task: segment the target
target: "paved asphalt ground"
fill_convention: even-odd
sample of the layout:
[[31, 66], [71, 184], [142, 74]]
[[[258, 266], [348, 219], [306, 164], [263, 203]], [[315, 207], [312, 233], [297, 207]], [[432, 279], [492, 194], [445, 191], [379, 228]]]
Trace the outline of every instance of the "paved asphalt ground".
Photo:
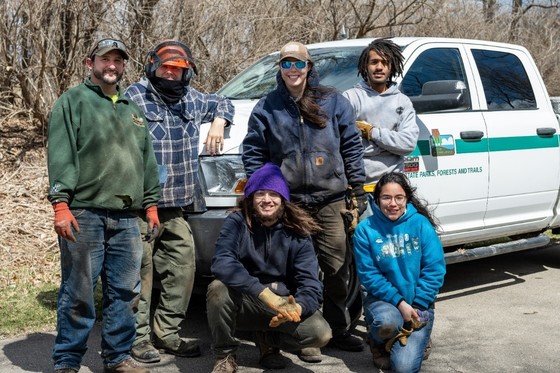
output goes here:
[[[464, 263], [449, 266], [444, 286], [436, 304], [436, 321], [432, 336], [434, 346], [432, 354], [424, 363], [422, 372], [482, 372], [511, 373], [560, 372], [560, 246], [511, 254]], [[0, 372], [53, 372], [50, 355], [54, 339], [54, 333], [39, 333], [8, 340], [0, 340]], [[210, 372], [213, 364], [203, 298], [197, 296], [192, 302], [188, 314], [188, 320], [182, 332], [184, 337], [199, 339], [203, 353], [202, 357], [191, 359], [163, 355], [162, 362], [150, 366], [151, 373], [185, 373]], [[338, 372], [379, 372], [372, 364], [370, 353], [367, 349], [360, 353], [351, 353], [325, 348], [323, 362], [319, 364], [304, 363], [291, 354], [283, 354], [292, 361], [283, 372]], [[102, 373], [102, 363], [99, 356], [100, 330], [97, 324], [89, 342], [89, 349], [85, 357], [80, 373]], [[258, 353], [253, 343], [244, 339], [243, 346], [237, 354], [241, 372], [263, 372], [257, 363]], [[363, 319], [354, 333], [361, 337], [365, 336]]]

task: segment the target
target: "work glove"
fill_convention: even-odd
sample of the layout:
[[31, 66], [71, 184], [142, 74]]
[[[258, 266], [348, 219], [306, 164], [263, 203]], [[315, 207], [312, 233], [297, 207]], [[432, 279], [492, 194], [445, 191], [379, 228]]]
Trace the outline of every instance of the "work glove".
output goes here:
[[160, 223], [157, 210], [157, 206], [155, 205], [147, 208], [146, 211], [146, 218], [148, 225], [148, 230], [146, 240], [148, 243], [153, 241], [157, 237], [160, 227]]
[[411, 335], [414, 330], [413, 328], [407, 329], [407, 327], [406, 323], [405, 323], [398, 334], [392, 338], [388, 340], [386, 344], [385, 345], [385, 351], [390, 352], [393, 344], [398, 340], [402, 345], [402, 346], [406, 346], [408, 337]]
[[[273, 317], [269, 323], [269, 327], [275, 328], [282, 324], [288, 320], [280, 314], [278, 315]], [[297, 307], [299, 315], [301, 318], [302, 308], [300, 305], [296, 303], [294, 297], [290, 295], [288, 298], [288, 303], [293, 304]]]
[[357, 128], [360, 130], [362, 139], [371, 140], [371, 132], [374, 127], [373, 125], [365, 121], [361, 120], [357, 120], [356, 123]]
[[362, 214], [367, 208], [368, 202], [367, 195], [362, 185], [358, 185], [351, 188], [350, 197], [353, 209], [356, 209], [358, 213], [358, 217], [362, 215]]
[[79, 226], [75, 218], [69, 208], [68, 204], [64, 202], [53, 203], [54, 214], [55, 212], [54, 223], [54, 227], [57, 234], [63, 238], [71, 241], [76, 242], [76, 240], [72, 231], [72, 226], [79, 233]]
[[273, 293], [269, 288], [265, 288], [257, 297], [266, 305], [287, 320], [284, 321], [301, 322], [301, 306], [297, 305], [292, 295], [288, 296], [288, 300]]
[[392, 346], [397, 340], [404, 346], [406, 346], [408, 337], [416, 330], [421, 328], [425, 326], [429, 320], [429, 312], [426, 310], [418, 310], [417, 308], [416, 312], [420, 318], [417, 320], [413, 317], [409, 322], [405, 322], [399, 333], [388, 341], [385, 346], [386, 351], [390, 353]]
[[429, 320], [429, 311], [427, 310], [422, 310], [416, 309], [416, 311], [419, 317], [419, 320], [413, 320], [413, 328], [418, 329], [425, 325]]
[[345, 227], [347, 233], [353, 233], [358, 223], [359, 218], [357, 209], [353, 208], [351, 209], [344, 209], [340, 211], [341, 214], [344, 221]]

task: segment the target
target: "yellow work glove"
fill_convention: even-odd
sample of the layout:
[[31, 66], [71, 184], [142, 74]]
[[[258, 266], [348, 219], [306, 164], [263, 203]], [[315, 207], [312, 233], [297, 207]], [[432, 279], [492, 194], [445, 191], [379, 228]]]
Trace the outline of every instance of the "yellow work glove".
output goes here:
[[258, 298], [266, 305], [287, 320], [285, 321], [300, 322], [301, 309], [295, 302], [294, 298], [290, 295], [287, 300], [279, 296], [272, 292], [269, 288], [265, 288], [259, 295]]
[[373, 125], [365, 121], [361, 120], [357, 120], [356, 123], [357, 128], [361, 131], [361, 137], [367, 140], [371, 140], [371, 131], [374, 127]]

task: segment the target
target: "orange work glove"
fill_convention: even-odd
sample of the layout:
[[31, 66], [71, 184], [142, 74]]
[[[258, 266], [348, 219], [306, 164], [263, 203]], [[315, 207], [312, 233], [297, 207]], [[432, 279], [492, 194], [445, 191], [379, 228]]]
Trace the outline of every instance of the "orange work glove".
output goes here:
[[63, 238], [76, 242], [76, 240], [72, 231], [72, 226], [79, 233], [79, 226], [75, 218], [69, 208], [68, 204], [64, 202], [53, 203], [53, 208], [55, 213], [54, 222], [54, 227], [57, 234]]
[[151, 242], [157, 237], [160, 227], [160, 223], [157, 210], [157, 206], [155, 205], [147, 208], [146, 211], [146, 216], [148, 227], [147, 242]]

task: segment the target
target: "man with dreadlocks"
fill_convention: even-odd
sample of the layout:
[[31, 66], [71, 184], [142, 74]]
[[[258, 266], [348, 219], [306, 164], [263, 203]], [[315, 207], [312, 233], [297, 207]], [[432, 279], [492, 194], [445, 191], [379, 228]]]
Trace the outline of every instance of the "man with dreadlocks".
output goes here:
[[383, 174], [393, 171], [403, 171], [404, 157], [415, 149], [419, 133], [419, 129], [416, 123], [415, 111], [409, 98], [399, 91], [393, 79], [398, 75], [402, 75], [403, 65], [403, 58], [399, 46], [387, 38], [381, 38], [373, 41], [362, 51], [358, 65], [358, 72], [362, 79], [352, 88], [343, 93], [349, 100], [353, 106], [357, 121], [357, 125], [361, 132], [364, 146], [364, 164], [366, 176], [366, 191], [373, 192], [373, 187], [370, 191], [368, 186], [378, 181]]

